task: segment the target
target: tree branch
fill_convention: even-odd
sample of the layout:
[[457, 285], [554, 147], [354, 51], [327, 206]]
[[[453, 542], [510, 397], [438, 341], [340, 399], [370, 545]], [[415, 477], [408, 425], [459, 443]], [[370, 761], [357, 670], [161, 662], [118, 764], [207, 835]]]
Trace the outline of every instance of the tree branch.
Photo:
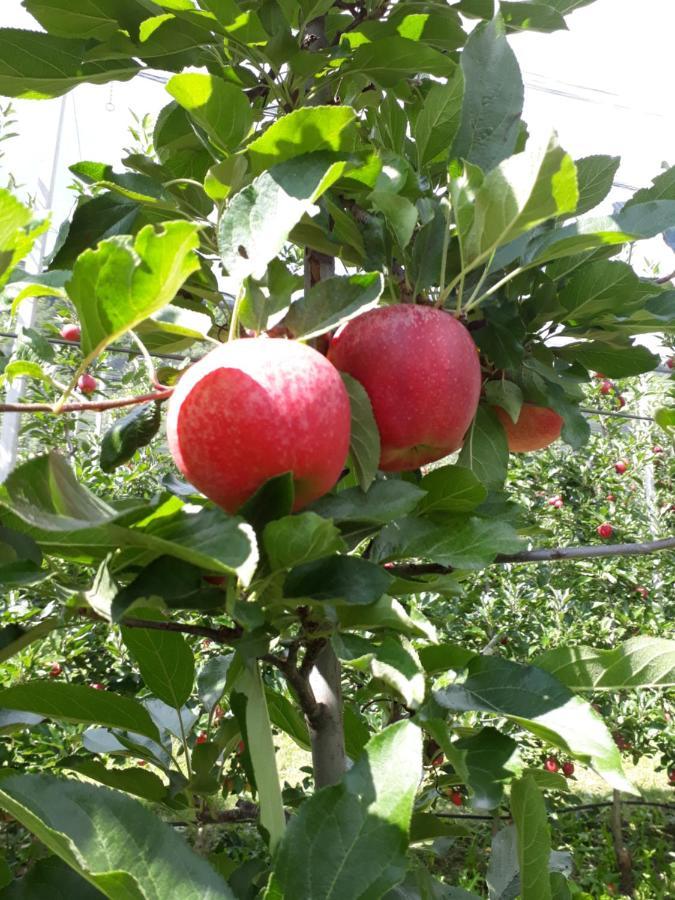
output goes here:
[[[244, 630], [239, 626], [230, 627], [224, 626], [217, 628], [170, 621], [146, 620], [133, 617], [123, 617], [119, 624], [128, 627], [181, 633], [208, 638], [218, 643], [229, 644], [241, 637]], [[80, 607], [75, 610], [80, 616], [104, 623], [111, 624], [108, 620], [89, 607]]]
[[295, 693], [301, 708], [311, 725], [320, 722], [323, 712], [323, 707], [316, 700], [307, 675], [302, 673], [293, 663], [291, 659], [285, 659], [269, 653], [261, 657], [262, 661], [269, 663], [280, 670]]
[[57, 409], [57, 404], [35, 403], [0, 404], [0, 413], [8, 412], [25, 413], [45, 412], [55, 414], [84, 411], [102, 411], [145, 403], [150, 401], [163, 402], [169, 399], [173, 392], [173, 387], [139, 396], [100, 401], [87, 401], [67, 403]]

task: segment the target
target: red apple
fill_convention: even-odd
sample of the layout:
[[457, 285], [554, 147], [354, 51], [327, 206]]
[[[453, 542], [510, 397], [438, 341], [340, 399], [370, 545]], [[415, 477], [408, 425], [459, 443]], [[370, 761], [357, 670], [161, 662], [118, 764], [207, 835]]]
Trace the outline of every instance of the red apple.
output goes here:
[[564, 504], [563, 500], [561, 498], [557, 498], [553, 503], [552, 505], [555, 509], [559, 509], [563, 508]]
[[443, 753], [439, 753], [432, 759], [431, 764], [432, 766], [437, 768], [443, 765], [444, 757]]
[[560, 437], [564, 419], [551, 409], [524, 402], [518, 419], [515, 424], [507, 412], [499, 407], [492, 407], [503, 426], [506, 433], [509, 452], [528, 452], [544, 449]]
[[652, 449], [652, 453], [656, 455], [660, 454], [664, 452], [662, 447], [659, 445], [654, 445]]
[[675, 784], [675, 768], [669, 770], [668, 775], [669, 781], [671, 784]]
[[240, 740], [237, 745], [236, 752], [238, 755], [242, 755], [244, 753], [245, 749], [245, 742], [242, 740]]
[[617, 402], [618, 408], [622, 408], [624, 407], [626, 403], [626, 399], [623, 395], [619, 395], [617, 398]]
[[596, 530], [599, 536], [605, 539], [607, 539], [611, 537], [613, 533], [613, 526], [609, 523], [604, 523], [599, 525]]
[[62, 666], [58, 663], [54, 663], [50, 668], [49, 673], [50, 677], [56, 678], [60, 676], [62, 672]]
[[675, 357], [671, 357], [666, 360], [666, 366], [670, 369], [672, 370], [675, 366]]
[[79, 342], [81, 337], [81, 330], [78, 325], [71, 323], [66, 323], [60, 330], [60, 335], [63, 340], [71, 342]]
[[644, 599], [648, 599], [649, 595], [649, 593], [648, 589], [642, 586], [636, 586], [635, 591]]
[[328, 357], [335, 366], [360, 382], [369, 396], [381, 438], [380, 468], [389, 471], [411, 470], [443, 457], [459, 448], [476, 412], [481, 386], [480, 364], [477, 349], [467, 330], [449, 313], [426, 306], [399, 304], [370, 311], [354, 319], [338, 330], [329, 347]]
[[451, 801], [455, 806], [459, 807], [463, 805], [464, 799], [462, 794], [458, 791], [452, 791], [449, 795]]
[[611, 393], [614, 387], [614, 383], [608, 380], [603, 380], [600, 385], [600, 392], [605, 395]]
[[547, 501], [548, 505], [553, 506], [555, 507], [559, 500], [562, 504], [562, 498], [560, 495], [556, 495]]
[[623, 460], [619, 460], [614, 464], [615, 471], [619, 474], [623, 474], [627, 471], [628, 467], [628, 463]]
[[615, 495], [614, 495], [610, 493], [610, 494], [607, 495], [606, 500], [610, 502], [614, 502], [615, 500]]
[[175, 462], [187, 480], [228, 512], [234, 512], [268, 479], [290, 471], [294, 477], [296, 510], [328, 492], [342, 472], [350, 443], [350, 401], [338, 372], [325, 357], [303, 343], [279, 339], [256, 338], [231, 341], [207, 354], [181, 378], [169, 402], [167, 422], [168, 443]]
[[552, 773], [556, 773], [559, 769], [559, 765], [558, 760], [554, 757], [550, 756], [544, 761], [544, 766], [545, 770]]
[[574, 764], [570, 761], [563, 763], [562, 767], [562, 771], [565, 777], [570, 777], [574, 774], [575, 768]]
[[78, 389], [85, 395], [89, 395], [95, 392], [97, 388], [97, 380], [90, 373], [84, 373], [79, 378], [77, 384]]
[[91, 688], [99, 691], [103, 691], [105, 690], [105, 686], [101, 683], [96, 682], [91, 684]]
[[198, 745], [202, 744], [207, 742], [208, 738], [207, 733], [202, 731], [199, 734], [196, 738], [195, 743]]
[[224, 585], [226, 581], [226, 577], [221, 575], [204, 575], [203, 578], [204, 581], [214, 586], [220, 586]]

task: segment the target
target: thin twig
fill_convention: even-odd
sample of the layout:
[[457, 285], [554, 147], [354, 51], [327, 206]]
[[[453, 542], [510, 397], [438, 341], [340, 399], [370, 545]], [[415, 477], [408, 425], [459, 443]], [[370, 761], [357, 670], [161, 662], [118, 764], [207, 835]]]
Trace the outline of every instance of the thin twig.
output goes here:
[[320, 721], [323, 711], [322, 705], [317, 702], [310, 684], [308, 676], [303, 674], [289, 660], [270, 654], [262, 655], [261, 660], [274, 666], [281, 671], [295, 694], [302, 710], [310, 723], [315, 724]]
[[32, 403], [0, 404], [0, 412], [34, 413], [41, 412], [56, 414], [71, 412], [91, 411], [96, 412], [145, 403], [150, 401], [163, 402], [169, 399], [173, 392], [173, 387], [167, 389], [133, 397], [120, 398], [112, 400], [96, 401], [86, 401], [67, 403], [62, 405], [43, 403]]
[[[244, 630], [239, 626], [230, 627], [224, 626], [216, 628], [171, 621], [145, 620], [133, 617], [123, 617], [119, 624], [127, 627], [183, 633], [208, 638], [218, 643], [229, 644], [241, 637]], [[79, 607], [73, 611], [83, 617], [99, 622], [110, 624], [108, 620], [89, 607]]]

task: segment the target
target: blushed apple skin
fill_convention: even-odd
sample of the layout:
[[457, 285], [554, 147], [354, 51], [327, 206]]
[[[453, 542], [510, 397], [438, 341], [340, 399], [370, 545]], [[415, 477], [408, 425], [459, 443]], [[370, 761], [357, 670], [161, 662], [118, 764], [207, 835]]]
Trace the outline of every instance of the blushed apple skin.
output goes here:
[[372, 310], [352, 320], [336, 333], [329, 346], [328, 357], [337, 368], [358, 380], [369, 396], [380, 434], [381, 448], [380, 468], [387, 471], [412, 470], [443, 457], [459, 448], [476, 413], [481, 387], [481, 372], [477, 349], [468, 331], [449, 313], [427, 306], [401, 304]]
[[509, 451], [521, 453], [535, 451], [546, 448], [560, 437], [564, 419], [550, 408], [524, 403], [521, 408], [518, 420], [515, 424], [506, 411], [498, 407], [492, 407], [505, 430]]
[[187, 480], [225, 510], [233, 514], [268, 479], [288, 471], [293, 473], [296, 510], [330, 491], [340, 475], [348, 453], [350, 433], [350, 400], [338, 371], [322, 354], [298, 342], [278, 339], [258, 338], [231, 341], [209, 353], [186, 372], [179, 382], [168, 404], [167, 438], [174, 461]]

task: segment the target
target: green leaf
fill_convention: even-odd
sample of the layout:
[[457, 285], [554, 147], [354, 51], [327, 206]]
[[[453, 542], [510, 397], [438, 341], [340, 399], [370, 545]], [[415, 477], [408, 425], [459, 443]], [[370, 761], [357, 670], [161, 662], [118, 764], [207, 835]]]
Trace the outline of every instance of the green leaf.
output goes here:
[[551, 32], [559, 30], [568, 30], [565, 21], [562, 15], [547, 3], [536, 0], [532, 2], [510, 2], [510, 0], [503, 0], [500, 4], [500, 13], [508, 28], [515, 31], [530, 30], [545, 32]]
[[406, 851], [414, 798], [418, 783], [422, 759], [422, 740], [420, 730], [408, 720], [390, 726], [370, 740], [363, 754], [339, 784], [319, 791], [303, 804], [291, 820], [274, 862], [273, 873], [265, 895], [266, 900], [278, 900], [291, 897], [295, 900], [327, 900], [338, 897], [380, 897], [404, 878], [407, 866]]
[[286, 472], [268, 479], [258, 489], [243, 505], [238, 513], [251, 524], [258, 534], [270, 521], [289, 515], [293, 506], [295, 490], [292, 473]]
[[518, 837], [518, 856], [520, 876], [520, 895], [523, 900], [550, 900], [549, 862], [551, 853], [550, 833], [546, 808], [543, 796], [531, 776], [526, 776], [512, 783], [511, 792], [511, 810]]
[[312, 505], [312, 509], [323, 516], [343, 523], [350, 522], [383, 524], [406, 515], [411, 512], [425, 496], [425, 492], [419, 487], [409, 482], [393, 479], [375, 481], [367, 492], [357, 487], [344, 490], [333, 496], [327, 495]]
[[104, 84], [110, 81], [123, 81], [132, 78], [139, 70], [139, 66], [131, 59], [119, 58], [85, 62], [88, 41], [81, 39], [68, 39], [45, 33], [4, 27], [0, 32], [0, 95], [29, 99], [40, 99], [60, 96], [82, 83]]
[[597, 341], [592, 341], [565, 345], [557, 350], [558, 354], [566, 359], [578, 362], [590, 371], [599, 371], [611, 378], [622, 378], [636, 375], [651, 371], [658, 367], [661, 359], [642, 345], [634, 345], [627, 343], [612, 345]]
[[580, 215], [593, 209], [606, 198], [612, 188], [613, 181], [621, 161], [620, 157], [615, 157], [604, 155], [594, 155], [575, 160], [577, 174], [579, 197], [575, 214]]
[[274, 851], [284, 836], [286, 824], [276, 761], [276, 756], [266, 698], [257, 660], [248, 660], [235, 684], [234, 689], [246, 696], [245, 719], [245, 734], [246, 746], [253, 768], [260, 805], [260, 821], [269, 836], [270, 851]]
[[76, 4], [69, 0], [24, 0], [23, 5], [47, 32], [65, 37], [93, 38], [102, 41], [111, 36], [121, 27], [131, 33], [137, 32], [139, 23], [148, 15], [148, 10], [139, 0], [77, 0]]
[[675, 200], [675, 166], [671, 166], [653, 179], [651, 187], [638, 190], [627, 202], [624, 208], [639, 204], [645, 203], [655, 200]]
[[128, 237], [111, 238], [100, 243], [96, 250], [87, 250], [79, 256], [67, 287], [68, 294], [76, 307], [82, 328], [81, 344], [85, 359], [83, 366], [98, 355], [108, 345], [170, 302], [189, 275], [200, 267], [195, 251], [199, 244], [198, 227], [189, 221], [164, 222], [159, 233], [151, 226], [144, 227], [132, 242]]
[[192, 851], [178, 834], [141, 803], [108, 788], [41, 775], [19, 775], [3, 778], [0, 784], [0, 806], [36, 835], [38, 839], [108, 897], [150, 900], [165, 900], [170, 896], [180, 896], [182, 900], [234, 900], [234, 895], [209, 865]]
[[213, 200], [218, 201], [227, 199], [231, 193], [238, 191], [243, 185], [248, 166], [246, 158], [241, 155], [235, 155], [224, 160], [211, 167], [206, 174], [204, 182], [204, 189], [207, 195]]
[[487, 490], [471, 470], [457, 465], [446, 465], [433, 470], [423, 477], [418, 486], [428, 494], [420, 502], [419, 511], [425, 514], [441, 512], [448, 513], [470, 512], [487, 498]]
[[334, 276], [318, 282], [300, 299], [292, 303], [283, 323], [298, 340], [308, 340], [332, 330], [351, 319], [376, 306], [384, 288], [384, 279], [380, 273], [374, 272], [345, 276]]
[[351, 412], [351, 425], [349, 454], [350, 466], [353, 470], [362, 491], [368, 491], [374, 481], [379, 464], [380, 454], [380, 437], [368, 394], [359, 382], [347, 374], [340, 372], [341, 376], [349, 396]]
[[263, 534], [263, 543], [272, 571], [289, 568], [323, 557], [329, 554], [343, 551], [345, 546], [338, 530], [332, 522], [313, 512], [304, 512], [299, 514], [278, 519], [267, 524]]
[[196, 340], [203, 340], [208, 334], [213, 324], [210, 316], [192, 309], [187, 309], [180, 306], [171, 305], [164, 308], [152, 317], [145, 320], [136, 327], [135, 332], [142, 340], [148, 350], [158, 353], [177, 353], [189, 347]]
[[457, 68], [450, 79], [446, 83], [433, 85], [426, 95], [414, 125], [413, 133], [420, 167], [425, 166], [441, 154], [448, 156], [459, 127], [462, 115], [462, 103], [464, 95], [464, 76], [461, 68]]
[[209, 715], [222, 698], [228, 684], [232, 677], [234, 654], [229, 652], [228, 654], [209, 657], [204, 663], [197, 676], [197, 686], [200, 699]]
[[504, 430], [495, 415], [487, 408], [479, 406], [476, 416], [470, 428], [457, 461], [459, 465], [470, 469], [482, 484], [489, 488], [500, 488], [504, 483], [508, 469], [509, 451]]
[[176, 75], [168, 82], [166, 89], [195, 122], [202, 127], [215, 145], [223, 151], [234, 151], [246, 136], [252, 124], [253, 116], [248, 99], [240, 88], [213, 75], [191, 72]]
[[131, 731], [158, 740], [158, 732], [146, 710], [132, 698], [79, 685], [41, 681], [32, 681], [10, 687], [0, 691], [0, 708], [31, 712], [61, 721], [83, 724], [94, 724]]
[[415, 637], [430, 638], [429, 629], [422, 626], [423, 622], [413, 620], [399, 601], [389, 596], [385, 595], [369, 606], [352, 606], [342, 605], [337, 608], [337, 615], [342, 629], [363, 630], [369, 631], [385, 629]]
[[513, 382], [500, 379], [501, 380], [487, 381], [484, 386], [486, 398], [489, 404], [493, 406], [498, 406], [506, 411], [514, 423], [518, 421], [523, 402], [523, 395], [520, 387]]
[[492, 656], [476, 656], [468, 664], [468, 675], [464, 684], [451, 686], [434, 694], [436, 701], [443, 707], [458, 711], [480, 711], [506, 717], [543, 740], [553, 744], [589, 763], [615, 789], [635, 794], [635, 790], [622, 771], [620, 754], [611, 735], [602, 720], [587, 702], [573, 695], [569, 689], [547, 673], [533, 666], [527, 666]]
[[[145, 684], [154, 695], [170, 706], [179, 709], [188, 701], [193, 689], [195, 672], [194, 657], [191, 649], [182, 634], [174, 632], [126, 626], [122, 625], [121, 632], [127, 650], [138, 666]], [[140, 610], [139, 618], [160, 618], [150, 614], [150, 610]]]
[[306, 751], [311, 751], [311, 744], [307, 724], [295, 705], [283, 695], [266, 687], [265, 694], [271, 723], [289, 735], [300, 748]]
[[472, 795], [471, 800], [472, 809], [493, 810], [500, 805], [504, 792], [504, 784], [510, 782], [520, 765], [517, 742], [493, 728], [485, 727], [472, 736], [457, 740], [452, 746], [455, 751], [452, 761]]
[[99, 461], [102, 471], [110, 472], [129, 461], [139, 449], [149, 444], [158, 432], [161, 422], [161, 408], [159, 404], [151, 402], [137, 407], [130, 413], [115, 422], [105, 433], [101, 442], [100, 457]]
[[[348, 666], [370, 672], [372, 677], [381, 681], [395, 692], [409, 709], [416, 709], [423, 703], [425, 694], [425, 681], [422, 666], [418, 655], [411, 643], [401, 636], [396, 637], [388, 636], [379, 645], [369, 640], [364, 640], [364, 653], [353, 658], [342, 657]], [[360, 646], [355, 652], [361, 654]]]
[[101, 241], [117, 235], [130, 234], [136, 232], [141, 212], [141, 205], [111, 192], [106, 192], [91, 198], [82, 198], [76, 208], [71, 221], [62, 226], [50, 265], [63, 269], [72, 269], [79, 255], [85, 250], [95, 246]]
[[139, 768], [109, 768], [101, 761], [82, 757], [72, 756], [59, 763], [61, 768], [82, 774], [86, 778], [116, 789], [153, 802], [159, 802], [164, 799], [167, 793], [167, 788], [159, 777], [153, 773]]
[[416, 206], [406, 198], [388, 191], [378, 190], [372, 192], [369, 196], [369, 200], [374, 209], [381, 212], [398, 246], [403, 249], [408, 245], [412, 237], [418, 218], [418, 211]]
[[456, 65], [449, 57], [438, 51], [417, 41], [397, 36], [392, 36], [379, 39], [371, 43], [363, 43], [350, 53], [349, 60], [341, 69], [342, 74], [361, 74], [385, 88], [391, 88], [403, 79], [422, 72], [441, 77], [450, 77], [454, 72]]
[[562, 647], [545, 652], [532, 661], [537, 667], [546, 671], [574, 691], [588, 691], [675, 687], [675, 641], [640, 635], [611, 650], [600, 650], [589, 647]]
[[664, 407], [659, 407], [654, 414], [654, 420], [659, 427], [668, 433], [675, 429], [675, 409]]
[[305, 214], [315, 210], [315, 202], [341, 175], [347, 166], [346, 162], [335, 162], [333, 156], [322, 152], [288, 160], [265, 172], [232, 197], [218, 224], [218, 243], [220, 255], [230, 275], [239, 281], [250, 275], [260, 280], [264, 277], [269, 261], [278, 255], [290, 232]]
[[290, 599], [310, 598], [316, 600], [340, 601], [352, 605], [368, 605], [374, 603], [384, 594], [392, 580], [391, 576], [379, 566], [359, 557], [332, 555], [293, 568], [286, 577], [283, 588], [284, 596]]
[[420, 659], [427, 674], [432, 675], [451, 670], [460, 671], [465, 668], [470, 659], [477, 654], [473, 651], [455, 644], [444, 643], [420, 648], [419, 653]]
[[[59, 627], [61, 623], [58, 617], [48, 617], [32, 627], [27, 628], [17, 624], [11, 624], [0, 628], [0, 662], [4, 662], [21, 651], [32, 643], [45, 637]], [[3, 573], [7, 567], [0, 570], [0, 582], [7, 585]], [[20, 583], [34, 583], [31, 579]]]
[[[22, 204], [8, 190], [0, 189], [0, 289], [3, 288], [16, 265], [29, 253], [37, 237], [43, 233], [48, 226], [48, 219], [43, 222], [32, 222], [33, 213], [30, 209]], [[0, 47], [3, 32], [0, 28]], [[0, 73], [2, 69], [2, 60], [0, 56]], [[0, 74], [0, 86], [2, 82], [2, 75]]]
[[481, 25], [471, 33], [461, 57], [465, 85], [461, 124], [452, 149], [453, 156], [463, 158], [488, 172], [514, 152], [518, 138], [520, 117], [523, 107], [523, 83], [517, 60], [506, 39], [503, 25], [498, 18]]
[[573, 273], [558, 295], [559, 302], [567, 311], [571, 320], [575, 321], [586, 320], [595, 323], [601, 315], [606, 314], [614, 316], [624, 315], [637, 306], [643, 306], [646, 297], [654, 294], [655, 286], [639, 279], [631, 266], [621, 261], [597, 260], [581, 267]]
[[249, 144], [246, 151], [252, 174], [257, 175], [278, 164], [302, 155], [323, 151], [335, 153], [348, 152], [354, 149], [356, 136], [355, 123], [357, 118], [350, 106], [312, 106], [295, 110], [277, 119], [257, 138]]
[[571, 157], [559, 147], [555, 138], [537, 143], [530, 141], [524, 151], [505, 160], [489, 173], [476, 192], [472, 227], [463, 239], [464, 261], [470, 267], [487, 260], [496, 249], [510, 242], [549, 218], [575, 211], [578, 199], [576, 171]]
[[74, 900], [102, 900], [105, 896], [56, 856], [50, 856], [36, 861], [22, 878], [16, 880], [2, 892], [2, 900]]

